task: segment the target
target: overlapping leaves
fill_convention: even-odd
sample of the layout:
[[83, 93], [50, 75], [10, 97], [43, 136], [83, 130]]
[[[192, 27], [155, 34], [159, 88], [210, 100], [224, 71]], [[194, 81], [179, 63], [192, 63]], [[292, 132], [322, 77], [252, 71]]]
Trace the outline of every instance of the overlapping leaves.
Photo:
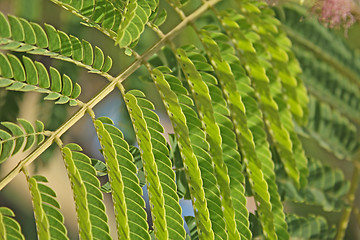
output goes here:
[[48, 56], [54, 58], [74, 63], [75, 64], [84, 67], [90, 71], [101, 74], [109, 71], [112, 65], [112, 60], [109, 56], [105, 57], [101, 49], [97, 47], [94, 48], [88, 41], [84, 40], [80, 41], [78, 38], [56, 29], [52, 26], [48, 24], [45, 24], [45, 30], [37, 23], [30, 22], [25, 19], [10, 15], [8, 16], [8, 20], [0, 11], [0, 49], [22, 52], [26, 52], [32, 54]]
[[69, 239], [67, 235], [67, 231], [64, 225], [64, 219], [63, 215], [59, 212], [60, 206], [56, 199], [56, 194], [51, 188], [44, 184], [48, 181], [45, 177], [41, 176], [35, 176], [31, 177], [27, 177], [27, 179], [32, 199], [35, 218], [37, 229], [38, 239]]
[[165, 138], [161, 134], [164, 130], [162, 126], [159, 122], [158, 116], [153, 112], [154, 108], [153, 104], [147, 100], [141, 91], [133, 90], [126, 93], [125, 100], [132, 120], [140, 150], [146, 180], [149, 193], [149, 197], [153, 218], [155, 233], [156, 237], [163, 239], [169, 238], [172, 239], [185, 239], [185, 232], [183, 228], [183, 221], [181, 217], [181, 210], [177, 193], [175, 181], [175, 175], [172, 169], [172, 165], [169, 157], [169, 151], [167, 147]]
[[24, 235], [22, 234], [20, 225], [19, 224], [16, 220], [14, 220], [15, 215], [13, 211], [8, 208], [4, 207], [0, 207], [0, 239], [21, 239], [21, 240], [25, 239]]
[[309, 107], [309, 123], [305, 131], [309, 133], [313, 138], [317, 140], [319, 144], [329, 151], [334, 153], [338, 157], [341, 159], [345, 158], [349, 160], [356, 152], [359, 148], [360, 144], [358, 140], [358, 135], [357, 130], [354, 124], [341, 114], [336, 109], [332, 109], [326, 104], [322, 103], [315, 98], [311, 96]]
[[112, 196], [114, 204], [117, 225], [117, 229], [119, 238], [124, 238], [135, 239], [139, 238], [144, 239], [151, 239], [148, 231], [147, 216], [145, 210], [145, 202], [142, 197], [142, 191], [138, 177], [136, 175], [138, 170], [135, 165], [133, 157], [129, 150], [129, 146], [123, 138], [122, 132], [114, 126], [112, 121], [107, 118], [100, 118], [94, 122], [96, 127], [105, 160], [106, 166], [102, 166], [109, 176], [110, 189], [116, 189], [116, 191], [112, 191]]
[[220, 238], [226, 238], [225, 225], [221, 208], [221, 204], [218, 190], [216, 186], [216, 179], [213, 173], [213, 168], [211, 164], [211, 157], [207, 152], [209, 147], [205, 139], [205, 134], [201, 128], [201, 123], [197, 116], [196, 112], [190, 107], [194, 104], [188, 96], [188, 91], [182, 85], [181, 81], [169, 73], [165, 67], [164, 73], [158, 69], [153, 70], [153, 78], [166, 107], [171, 121], [175, 130], [177, 140], [183, 163], [193, 205], [195, 216], [198, 222], [197, 227], [199, 233], [206, 238], [211, 238], [215, 235]]
[[11, 156], [14, 155], [20, 151], [25, 151], [30, 149], [34, 144], [38, 145], [42, 143], [45, 138], [44, 133], [45, 135], [44, 127], [43, 123], [37, 120], [35, 126], [31, 125], [27, 120], [23, 119], [17, 119], [21, 126], [19, 126], [11, 122], [2, 122], [1, 124], [9, 130], [9, 132], [4, 130], [0, 129], [0, 164], [6, 160]]
[[289, 228], [289, 232], [292, 238], [307, 239], [334, 239], [336, 231], [334, 227], [329, 226], [329, 225], [324, 217], [311, 215], [306, 217], [301, 217], [294, 214], [287, 215], [287, 220]]
[[64, 104], [68, 103], [72, 106], [76, 106], [78, 104], [77, 99], [81, 92], [81, 86], [77, 83], [74, 84], [70, 77], [64, 74], [62, 76], [57, 69], [50, 67], [49, 72], [43, 64], [37, 61], [33, 62], [30, 58], [23, 56], [23, 63], [15, 55], [9, 54], [5, 55], [0, 52], [0, 67], [1, 71], [0, 80], [0, 87], [6, 87], [6, 90], [27, 92], [30, 91], [34, 91], [49, 94], [43, 99], [48, 100], [57, 100], [55, 104]]
[[[121, 48], [136, 45], [137, 41], [144, 30], [147, 23], [155, 17], [156, 13], [154, 13], [158, 9], [158, 0], [152, 0], [148, 1], [144, 0], [115, 1], [103, 0], [98, 1], [92, 0], [51, 0], [54, 2], [64, 7], [65, 9], [72, 8], [74, 13], [86, 21], [85, 25], [97, 28], [115, 40], [115, 43], [119, 45]], [[153, 13], [153, 17], [149, 18]]]
[[68, 144], [61, 150], [73, 192], [74, 201], [75, 201], [79, 230], [79, 237], [86, 239], [111, 239], [109, 232], [109, 228], [107, 216], [105, 212], [105, 207], [103, 201], [103, 195], [100, 189], [100, 183], [96, 176], [96, 171], [92, 164], [91, 159], [84, 154], [80, 152], [82, 150], [80, 146], [76, 144]]
[[280, 195], [287, 201], [299, 202], [310, 205], [317, 205], [322, 207], [326, 211], [337, 211], [344, 207], [344, 198], [349, 189], [350, 184], [344, 176], [343, 172], [339, 169], [334, 169], [327, 165], [323, 164], [318, 160], [313, 159], [309, 159], [308, 166], [309, 171], [308, 184], [304, 189], [298, 189], [290, 182], [286, 180], [283, 170], [282, 168], [277, 169], [277, 182]]

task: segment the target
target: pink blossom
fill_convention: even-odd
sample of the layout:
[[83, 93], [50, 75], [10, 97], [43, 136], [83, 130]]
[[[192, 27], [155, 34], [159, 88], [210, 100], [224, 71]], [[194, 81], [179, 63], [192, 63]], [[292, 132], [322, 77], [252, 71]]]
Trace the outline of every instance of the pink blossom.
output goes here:
[[330, 28], [335, 28], [343, 25], [347, 30], [356, 20], [352, 12], [355, 4], [352, 0], [320, 0], [313, 6], [313, 12], [317, 14], [320, 21]]

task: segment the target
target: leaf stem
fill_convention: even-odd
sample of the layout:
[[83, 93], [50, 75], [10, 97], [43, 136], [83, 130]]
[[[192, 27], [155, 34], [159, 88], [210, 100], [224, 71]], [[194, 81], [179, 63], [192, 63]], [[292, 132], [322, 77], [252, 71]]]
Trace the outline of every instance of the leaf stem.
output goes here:
[[345, 234], [353, 207], [353, 202], [354, 204], [356, 190], [358, 189], [358, 186], [360, 178], [360, 169], [359, 167], [355, 165], [351, 181], [350, 188], [345, 201], [348, 205], [343, 211], [340, 222], [339, 222], [337, 234], [336, 236], [336, 240], [341, 240], [344, 238]]
[[23, 167], [28, 165], [34, 161], [38, 157], [48, 148], [52, 145], [56, 138], [60, 138], [64, 133], [84, 116], [87, 111], [95, 106], [100, 102], [114, 90], [115, 86], [125, 80], [133, 73], [142, 65], [144, 60], [148, 59], [150, 57], [159, 50], [167, 41], [171, 39], [184, 29], [190, 22], [196, 19], [200, 16], [212, 6], [222, 0], [212, 0], [204, 4], [187, 17], [174, 28], [169, 32], [153, 46], [149, 49], [138, 59], [119, 75], [115, 78], [103, 89], [93, 98], [88, 102], [83, 105], [74, 115], [51, 135], [47, 140], [24, 159], [17, 164], [0, 182], [0, 190], [2, 190], [12, 179], [16, 177]]

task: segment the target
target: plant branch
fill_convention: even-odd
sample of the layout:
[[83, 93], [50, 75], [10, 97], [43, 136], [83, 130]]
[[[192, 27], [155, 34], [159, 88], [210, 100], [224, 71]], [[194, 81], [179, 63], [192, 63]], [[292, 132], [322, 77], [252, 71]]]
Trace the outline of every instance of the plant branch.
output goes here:
[[87, 111], [95, 106], [100, 102], [113, 91], [116, 85], [120, 83], [126, 79], [142, 65], [144, 60], [148, 59], [150, 57], [159, 50], [167, 41], [171, 39], [175, 36], [191, 22], [196, 19], [211, 7], [217, 3], [222, 0], [212, 0], [204, 4], [187, 17], [174, 28], [169, 32], [152, 47], [143, 54], [140, 59], [138, 59], [123, 72], [115, 78], [102, 90], [93, 98], [88, 102], [83, 105], [72, 117], [59, 128], [41, 145], [36, 149], [28, 156], [17, 164], [0, 182], [0, 190], [4, 188], [12, 179], [16, 177], [23, 167], [28, 165], [34, 161], [38, 157], [48, 148], [50, 147], [56, 138], [60, 138], [64, 133], [84, 116]]

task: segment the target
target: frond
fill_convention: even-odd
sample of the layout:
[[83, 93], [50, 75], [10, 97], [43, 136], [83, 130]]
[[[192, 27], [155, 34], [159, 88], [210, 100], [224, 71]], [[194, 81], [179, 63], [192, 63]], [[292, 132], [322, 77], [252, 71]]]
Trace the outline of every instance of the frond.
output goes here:
[[309, 173], [308, 180], [308, 185], [302, 189], [298, 189], [291, 183], [285, 180], [283, 169], [279, 168], [277, 172], [277, 181], [280, 195], [283, 196], [284, 200], [307, 204], [321, 206], [324, 211], [338, 211], [344, 207], [345, 201], [344, 203], [345, 196], [349, 189], [350, 185], [349, 181], [345, 177], [343, 172], [339, 169], [333, 168], [320, 162], [319, 160], [309, 159], [308, 164]]
[[357, 135], [357, 130], [354, 124], [341, 114], [336, 109], [332, 109], [326, 104], [322, 103], [315, 98], [310, 96], [309, 112], [309, 122], [305, 131], [313, 138], [317, 140], [319, 144], [330, 152], [332, 152], [341, 159], [346, 159], [350, 160], [358, 150], [360, 146]]
[[311, 215], [306, 217], [301, 217], [294, 214], [287, 214], [287, 220], [291, 237], [295, 238], [308, 239], [334, 239], [336, 231], [334, 227], [329, 226], [329, 225], [324, 217]]
[[[251, 239], [251, 233], [249, 229], [249, 225], [248, 218], [249, 214], [246, 208], [246, 204], [244, 184], [245, 180], [243, 173], [241, 171], [242, 167], [242, 163], [237, 142], [236, 141], [236, 134], [233, 133], [234, 126], [231, 120], [231, 114], [228, 108], [232, 110], [230, 106], [234, 106], [238, 104], [234, 99], [234, 86], [230, 85], [236, 83], [228, 81], [224, 84], [225, 77], [231, 75], [230, 71], [223, 74], [217, 74], [218, 80], [207, 71], [202, 71], [205, 69], [211, 69], [204, 60], [200, 52], [194, 49], [187, 53], [191, 58], [191, 60], [197, 68], [196, 70], [200, 73], [202, 79], [207, 86], [211, 99], [211, 105], [215, 107], [213, 109], [215, 119], [220, 131], [221, 141], [221, 146], [225, 165], [226, 164], [230, 181], [230, 192], [231, 200], [235, 213], [236, 228], [241, 235], [241, 238], [247, 239]], [[204, 36], [203, 37], [202, 42], [208, 49], [208, 53], [216, 55], [220, 54], [216, 50], [212, 51], [208, 48], [211, 41]], [[213, 66], [217, 73], [222, 70], [226, 71], [224, 67], [218, 62], [210, 57], [210, 58], [216, 62]], [[228, 94], [224, 97], [225, 94], [221, 93], [222, 90]], [[228, 100], [232, 98], [232, 102]]]
[[360, 116], [359, 110], [360, 94], [358, 86], [349, 81], [345, 80], [343, 75], [332, 68], [327, 67], [326, 63], [316, 58], [315, 54], [309, 51], [305, 51], [299, 46], [295, 45], [293, 48], [295, 55], [302, 65], [303, 71], [303, 78], [308, 88], [310, 93], [321, 101], [327, 103], [333, 108], [335, 108], [352, 121], [357, 122]]
[[149, 18], [152, 13], [157, 7], [158, 2], [154, 0], [147, 1], [145, 0], [130, 0], [128, 4], [122, 9], [123, 13], [122, 20], [118, 29], [115, 44], [119, 44], [119, 47], [126, 47], [138, 40], [141, 34], [144, 30], [145, 26], [149, 20]]
[[8, 53], [6, 57], [3, 53], [0, 53], [1, 72], [0, 83], [0, 87], [5, 87], [7, 90], [27, 92], [32, 91], [49, 94], [43, 99], [48, 100], [57, 100], [54, 104], [64, 104], [69, 103], [71, 107], [79, 104], [77, 98], [81, 92], [81, 86], [77, 83], [73, 84], [73, 81], [65, 74], [61, 75], [57, 69], [50, 67], [49, 72], [43, 64], [37, 61], [33, 62], [30, 58], [23, 56], [23, 63], [14, 55]]
[[13, 211], [8, 208], [4, 207], [0, 207], [0, 239], [20, 239], [24, 240], [25, 238], [21, 231], [21, 227], [18, 222], [14, 219], [15, 213], [14, 215]]
[[103, 201], [103, 196], [100, 190], [100, 183], [96, 176], [96, 170], [92, 165], [91, 159], [81, 152], [81, 147], [75, 144], [67, 144], [62, 150], [63, 159], [66, 167], [73, 192], [74, 201], [75, 201], [79, 230], [79, 234], [81, 238], [88, 239], [98, 238], [99, 239], [110, 239], [108, 222]]
[[[235, 217], [235, 212], [232, 204], [232, 200], [230, 190], [230, 181], [227, 167], [224, 163], [222, 152], [222, 141], [218, 124], [216, 123], [209, 90], [201, 75], [200, 70], [212, 70], [212, 67], [202, 60], [202, 55], [197, 53], [196, 51], [187, 51], [181, 48], [177, 50], [178, 60], [184, 74], [185, 75], [193, 95], [201, 122], [202, 128], [206, 134], [206, 139], [209, 144], [209, 154], [211, 155], [214, 166], [214, 171], [221, 196], [222, 202], [222, 206], [224, 209], [224, 215], [228, 236], [232, 239], [236, 239], [240, 237], [239, 233], [236, 226]], [[196, 65], [197, 62], [198, 70], [195, 66], [189, 56], [193, 58]]]
[[199, 233], [205, 237], [210, 237], [215, 235], [220, 238], [226, 238], [225, 225], [223, 218], [223, 213], [221, 209], [220, 195], [216, 185], [216, 179], [213, 173], [213, 168], [211, 162], [211, 158], [208, 153], [208, 145], [205, 139], [205, 134], [201, 129], [201, 123], [196, 114], [188, 105], [192, 106], [192, 101], [188, 96], [188, 91], [182, 85], [181, 81], [174, 76], [168, 73], [167, 68], [165, 74], [159, 69], [153, 69], [153, 79], [159, 91], [175, 131], [176, 137], [183, 162], [188, 183], [196, 220], [198, 221], [197, 228]]
[[70, 11], [84, 20], [88, 26], [97, 28], [98, 29], [113, 39], [122, 48], [136, 45], [137, 41], [144, 30], [147, 23], [149, 22], [151, 14], [158, 8], [158, 1], [154, 0], [147, 1], [143, 0], [132, 0], [122, 3], [113, 2], [108, 0], [103, 0], [99, 1], [91, 0], [86, 1], [84, 0], [74, 1], [58, 0], [50, 0], [53, 2]]
[[360, 72], [360, 64], [359, 55], [349, 47], [341, 37], [328, 30], [317, 21], [315, 19], [307, 18], [303, 21], [299, 21], [306, 15], [306, 10], [300, 7], [298, 7], [288, 4], [282, 10], [283, 17], [281, 19], [285, 30], [290, 39], [293, 41], [293, 44], [307, 51], [313, 52], [319, 60], [324, 61], [337, 71], [346, 77], [349, 81], [358, 86], [360, 82], [359, 76]]
[[123, 138], [123, 135], [121, 131], [112, 125], [112, 121], [107, 118], [99, 118], [102, 120], [96, 120], [95, 123], [96, 128], [102, 148], [106, 163], [106, 171], [109, 177], [110, 188], [113, 189], [112, 194], [116, 216], [117, 228], [119, 238], [127, 239], [140, 237], [144, 239], [150, 239], [148, 232], [148, 226], [146, 216], [146, 212], [144, 211], [145, 203], [142, 197], [142, 190], [139, 185], [139, 181], [136, 175], [137, 171], [133, 158], [129, 150], [129, 146]]
[[[254, 171], [259, 174], [263, 174], [266, 181], [265, 186], [263, 179], [262, 188], [254, 191], [255, 199], [260, 202], [260, 209], [266, 217], [268, 223], [269, 218], [273, 218], [277, 234], [287, 239], [286, 228], [286, 224], [284, 218], [283, 209], [274, 180], [275, 180], [274, 167], [269, 150], [269, 146], [267, 142], [267, 137], [265, 132], [261, 113], [256, 106], [255, 95], [249, 81], [241, 67], [241, 63], [233, 54], [231, 48], [226, 42], [227, 37], [215, 32], [211, 33], [213, 34], [208, 33], [207, 41], [210, 54], [218, 66], [218, 76], [229, 105], [233, 119], [251, 119], [244, 122], [234, 121], [234, 125], [239, 129], [235, 132], [241, 133], [239, 137], [243, 150], [243, 154], [248, 161], [247, 168], [250, 173], [248, 177], [257, 179]], [[233, 90], [237, 89], [234, 79], [232, 71], [238, 80], [238, 86], [239, 92]], [[211, 47], [210, 36], [218, 41], [219, 46], [213, 42]], [[224, 19], [223, 24], [231, 24], [230, 19]], [[271, 204], [274, 211], [270, 213]], [[226, 63], [222, 58], [226, 59], [230, 63]], [[270, 201], [266, 195], [270, 193]], [[259, 187], [260, 182], [254, 184]], [[268, 229], [271, 233], [271, 224]], [[227, 74], [224, 69], [229, 69]], [[260, 164], [258, 157], [262, 160]], [[249, 133], [244, 135], [245, 131]], [[244, 97], [243, 101], [240, 96]], [[258, 194], [262, 191], [262, 195]], [[260, 172], [262, 169], [263, 173]]]
[[25, 151], [30, 149], [34, 144], [39, 145], [44, 141], [45, 137], [46, 131], [44, 131], [44, 127], [43, 123], [37, 120], [36, 122], [35, 129], [28, 121], [24, 119], [17, 119], [21, 127], [11, 122], [1, 122], [2, 125], [8, 129], [10, 133], [1, 129], [0, 130], [0, 163], [6, 161], [9, 157], [14, 155], [20, 151], [20, 150]]
[[19, 52], [24, 52], [37, 55], [42, 55], [76, 64], [87, 69], [91, 72], [101, 74], [107, 76], [106, 74], [110, 69], [112, 65], [112, 60], [109, 56], [105, 57], [102, 51], [99, 47], [95, 46], [95, 50], [93, 47], [88, 41], [84, 40], [80, 41], [78, 38], [56, 29], [52, 26], [48, 24], [45, 24], [45, 30], [38, 24], [33, 22], [29, 22], [25, 19], [10, 15], [9, 15], [7, 20], [3, 13], [0, 12], [0, 35], [1, 39], [0, 44], [0, 49], [9, 50]]
[[183, 221], [181, 217], [181, 210], [176, 192], [175, 174], [172, 170], [172, 165], [169, 157], [169, 151], [167, 147], [165, 138], [161, 135], [165, 129], [160, 125], [158, 116], [153, 112], [154, 106], [147, 100], [142, 92], [135, 90], [126, 92], [125, 99], [134, 127], [139, 146], [149, 193], [149, 200], [152, 205], [152, 212], [155, 231], [155, 235], [159, 238], [181, 239], [185, 239], [185, 232], [183, 228]]
[[[279, 109], [270, 88], [270, 80], [266, 74], [266, 70], [262, 64], [263, 63], [256, 54], [257, 50], [253, 46], [262, 46], [255, 43], [261, 38], [256, 33], [249, 29], [251, 25], [247, 23], [248, 19], [244, 15], [237, 13], [232, 13], [232, 17], [222, 16], [227, 20], [223, 20], [222, 23], [229, 36], [233, 39], [238, 49], [244, 51], [243, 55], [238, 52], [238, 54], [245, 59], [245, 67], [251, 80], [252, 85], [256, 93], [257, 101], [259, 101], [265, 120], [268, 129], [273, 129], [269, 132], [278, 150], [283, 157], [281, 158], [284, 163], [286, 171], [296, 184], [300, 184], [300, 174], [293, 155], [292, 147], [292, 143], [288, 132], [281, 121], [278, 111]], [[253, 37], [248, 39], [240, 29], [240, 26], [247, 27], [247, 31], [251, 32]], [[260, 11], [257, 7], [249, 3], [246, 3], [244, 9], [248, 8], [255, 12]], [[236, 19], [236, 22], [232, 20], [232, 18]]]
[[67, 231], [64, 225], [64, 219], [62, 215], [59, 210], [60, 206], [56, 199], [56, 194], [51, 188], [44, 184], [48, 181], [45, 177], [41, 176], [35, 176], [31, 177], [27, 176], [27, 179], [32, 199], [34, 211], [35, 219], [37, 227], [38, 239], [69, 239], [67, 236]]

